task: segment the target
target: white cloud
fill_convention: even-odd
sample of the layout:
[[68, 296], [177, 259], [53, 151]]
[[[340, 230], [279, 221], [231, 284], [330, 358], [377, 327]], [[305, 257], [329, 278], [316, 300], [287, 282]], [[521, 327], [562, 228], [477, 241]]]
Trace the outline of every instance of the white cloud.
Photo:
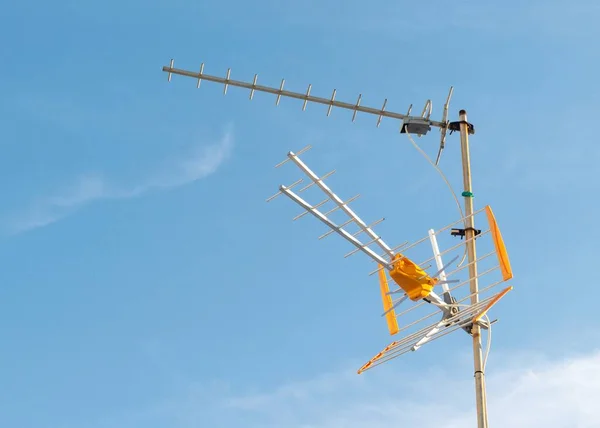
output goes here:
[[[309, 381], [286, 385], [269, 392], [225, 399], [225, 403], [217, 412], [230, 415], [224, 420], [245, 420], [247, 427], [326, 428], [386, 428], [390, 426], [401, 426], [427, 428], [461, 428], [475, 426], [474, 391], [471, 366], [461, 366], [444, 372], [439, 368], [422, 373], [400, 372], [391, 366], [383, 370], [377, 369], [359, 376], [350, 370], [324, 376]], [[600, 351], [592, 354], [551, 361], [529, 355], [522, 355], [501, 367], [488, 368], [487, 380], [489, 424], [496, 427], [559, 428], [591, 428], [600, 426], [600, 408], [596, 403], [600, 393]], [[226, 422], [221, 426], [235, 426]], [[496, 355], [495, 360], [505, 361]]]
[[[151, 427], [194, 428], [205, 426], [220, 428], [359, 428], [388, 428], [392, 426], [428, 428], [463, 428], [476, 426], [472, 369], [469, 355], [450, 359], [446, 368], [438, 365], [420, 372], [414, 364], [418, 357], [414, 354], [358, 376], [354, 367], [323, 375], [308, 380], [288, 383], [266, 391], [243, 395], [239, 391], [239, 386], [221, 382], [188, 384], [182, 394], [160, 404], [125, 415], [114, 416], [99, 422], [96, 426], [106, 428], [123, 426], [147, 428]], [[600, 392], [600, 350], [592, 353], [550, 360], [540, 353], [491, 354], [494, 362], [487, 365], [487, 386], [489, 427], [534, 428], [600, 428], [600, 406], [596, 405]]]
[[[464, 428], [476, 426], [472, 369], [469, 354], [459, 359], [451, 358], [447, 367], [436, 366], [420, 372], [407, 357], [357, 376], [354, 367], [323, 375], [308, 380], [288, 383], [264, 392], [240, 395], [239, 385], [216, 382], [188, 383], [182, 393], [158, 404], [125, 414], [108, 416], [94, 425], [99, 428], [128, 427], [150, 428], [168, 426], [172, 428], [196, 428], [206, 426], [217, 428], [373, 428], [405, 427], [434, 428]], [[487, 384], [489, 427], [532, 428], [600, 428], [600, 407], [597, 403], [600, 392], [600, 350], [592, 353], [550, 360], [540, 353], [492, 354], [494, 362], [488, 365]], [[257, 370], [256, 380], [263, 378]], [[267, 365], [258, 370], [268, 370]]]
[[136, 183], [125, 185], [114, 184], [100, 174], [87, 174], [80, 177], [71, 185], [51, 197], [42, 198], [34, 202], [29, 210], [18, 215], [8, 226], [10, 233], [17, 233], [45, 226], [55, 222], [74, 212], [79, 208], [94, 201], [105, 199], [119, 199], [135, 197], [153, 190], [177, 187], [199, 180], [215, 172], [224, 161], [230, 156], [233, 145], [233, 137], [231, 132], [226, 132], [220, 141], [213, 145], [197, 147], [183, 159], [179, 159], [169, 165], [165, 165], [161, 171], [150, 175]]

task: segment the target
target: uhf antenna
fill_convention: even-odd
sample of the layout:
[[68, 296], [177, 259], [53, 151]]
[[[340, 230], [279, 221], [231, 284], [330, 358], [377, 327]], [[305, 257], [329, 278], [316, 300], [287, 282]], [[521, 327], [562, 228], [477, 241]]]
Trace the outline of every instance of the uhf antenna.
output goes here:
[[[421, 136], [426, 135], [434, 126], [440, 129], [440, 144], [435, 164], [438, 164], [445, 146], [446, 134], [456, 131], [460, 133], [461, 158], [463, 170], [463, 192], [466, 224], [464, 229], [456, 229], [458, 234], [464, 235], [468, 259], [469, 289], [472, 308], [478, 308], [485, 302], [479, 300], [479, 290], [477, 261], [481, 258], [477, 256], [475, 239], [477, 235], [474, 222], [474, 213], [469, 146], [469, 135], [474, 134], [473, 125], [467, 121], [467, 114], [465, 110], [459, 111], [459, 121], [448, 122], [448, 110], [453, 88], [451, 87], [444, 106], [441, 121], [431, 120], [432, 102], [428, 99], [420, 115], [411, 115], [412, 104], [404, 115], [386, 110], [387, 98], [380, 109], [362, 106], [360, 94], [355, 104], [336, 100], [336, 89], [328, 99], [311, 95], [311, 84], [305, 93], [292, 92], [284, 89], [285, 79], [281, 81], [279, 88], [257, 85], [258, 76], [255, 74], [252, 84], [231, 79], [231, 69], [227, 70], [225, 78], [204, 74], [204, 63], [201, 64], [199, 72], [188, 71], [174, 68], [174, 62], [172, 58], [169, 66], [163, 66], [162, 70], [168, 73], [168, 81], [175, 74], [197, 79], [197, 87], [199, 87], [203, 79], [224, 85], [224, 95], [230, 85], [250, 90], [250, 100], [256, 91], [269, 93], [276, 96], [276, 106], [280, 103], [282, 97], [295, 98], [303, 101], [303, 111], [309, 102], [328, 106], [327, 117], [331, 114], [333, 106], [353, 111], [352, 121], [354, 121], [358, 112], [366, 113], [377, 116], [377, 128], [384, 117], [401, 121], [399, 132]], [[470, 328], [473, 344], [474, 370], [476, 396], [477, 424], [478, 428], [488, 428], [483, 356], [481, 348], [481, 326], [474, 320]], [[313, 211], [317, 206], [310, 206]]]
[[411, 115], [413, 104], [409, 106], [405, 114], [393, 112], [386, 110], [387, 97], [380, 109], [361, 106], [362, 94], [359, 94], [356, 103], [349, 103], [336, 100], [336, 89], [334, 89], [330, 98], [319, 97], [311, 95], [312, 84], [309, 84], [305, 93], [301, 93], [290, 91], [284, 89], [285, 79], [281, 81], [279, 88], [266, 86], [257, 84], [258, 77], [255, 73], [252, 83], [230, 79], [231, 67], [227, 70], [225, 78], [204, 74], [204, 62], [200, 66], [199, 72], [195, 72], [174, 68], [174, 62], [172, 58], [169, 66], [163, 66], [162, 70], [168, 73], [168, 81], [170, 82], [173, 74], [194, 78], [197, 82], [196, 88], [200, 88], [202, 80], [223, 84], [223, 94], [226, 95], [229, 86], [241, 87], [250, 90], [249, 99], [252, 100], [256, 91], [268, 93], [276, 95], [276, 106], [280, 103], [281, 97], [295, 98], [303, 101], [302, 111], [306, 110], [308, 102], [327, 105], [327, 117], [331, 114], [333, 107], [341, 108], [353, 111], [352, 122], [354, 122], [358, 112], [370, 114], [377, 116], [376, 126], [379, 127], [384, 117], [401, 121], [399, 129], [401, 133], [414, 134], [420, 137], [427, 134], [433, 126], [440, 129], [440, 144], [435, 164], [438, 165], [445, 143], [447, 131], [451, 128], [448, 119], [448, 110], [451, 97], [453, 93], [453, 87], [450, 88], [443, 110], [442, 119], [437, 121], [431, 119], [432, 109], [432, 100], [427, 100], [419, 116]]

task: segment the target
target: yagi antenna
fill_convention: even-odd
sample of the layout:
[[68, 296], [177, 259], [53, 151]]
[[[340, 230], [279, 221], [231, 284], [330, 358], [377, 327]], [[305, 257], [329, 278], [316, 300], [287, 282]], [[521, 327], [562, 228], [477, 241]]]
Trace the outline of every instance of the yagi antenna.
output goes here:
[[[320, 238], [335, 232], [355, 247], [345, 257], [361, 252], [378, 264], [378, 269], [372, 272], [378, 274], [385, 318], [391, 335], [398, 335], [396, 340], [372, 358], [358, 370], [359, 374], [408, 352], [416, 351], [424, 345], [457, 330], [462, 330], [473, 337], [473, 327], [489, 330], [492, 323], [487, 317], [487, 312], [511, 290], [512, 285], [499, 291], [495, 288], [511, 280], [513, 275], [506, 247], [500, 230], [490, 205], [478, 210], [437, 230], [429, 229], [428, 235], [411, 243], [407, 242], [392, 248], [371, 228], [382, 222], [385, 218], [366, 224], [349, 204], [357, 197], [346, 199], [338, 196], [325, 181], [333, 172], [318, 176], [299, 156], [309, 150], [309, 146], [296, 153], [289, 151], [285, 160], [275, 166], [280, 167], [290, 161], [300, 169], [309, 180], [310, 184], [297, 191], [291, 189], [301, 182], [302, 178], [289, 185], [281, 185], [278, 192], [267, 199], [267, 203], [283, 193], [304, 210], [293, 218], [294, 222], [309, 213], [331, 230]], [[476, 240], [487, 250], [478, 255], [473, 251], [472, 259], [467, 265], [455, 264], [466, 249]], [[480, 222], [485, 217], [487, 230], [469, 230], [470, 237], [464, 240], [468, 230], [452, 228], [458, 224], [470, 221], [476, 216]], [[299, 196], [304, 191], [314, 184], [326, 199], [316, 204], [309, 202], [311, 195]], [[462, 279], [455, 277], [464, 275], [477, 263], [482, 263], [482, 270]], [[330, 214], [341, 209], [340, 223], [333, 219]], [[461, 240], [457, 242], [445, 239], [443, 235], [460, 236]], [[482, 288], [471, 289], [473, 278], [482, 284]], [[409, 306], [397, 314], [396, 308], [402, 309], [400, 305]], [[437, 266], [431, 272], [432, 262]], [[400, 296], [395, 301], [393, 296]]]
[[275, 104], [279, 105], [282, 97], [295, 98], [303, 101], [302, 110], [306, 110], [308, 102], [327, 105], [327, 116], [330, 116], [333, 106], [353, 111], [352, 122], [354, 122], [358, 112], [366, 113], [377, 116], [376, 126], [379, 127], [384, 117], [401, 121], [399, 129], [400, 133], [415, 134], [419, 136], [425, 135], [434, 127], [440, 128], [441, 135], [440, 146], [436, 162], [437, 166], [444, 147], [446, 135], [449, 125], [448, 118], [448, 109], [453, 90], [451, 86], [443, 111], [442, 121], [431, 120], [432, 108], [432, 100], [427, 100], [420, 116], [411, 115], [412, 103], [405, 114], [386, 110], [388, 99], [384, 100], [381, 108], [374, 108], [361, 105], [362, 94], [359, 95], [355, 104], [336, 100], [336, 88], [328, 99], [311, 95], [312, 85], [309, 84], [305, 93], [294, 92], [284, 89], [285, 79], [281, 81], [279, 87], [271, 87], [257, 84], [259, 75], [255, 74], [252, 83], [230, 79], [231, 67], [227, 70], [225, 78], [204, 74], [204, 63], [200, 64], [199, 72], [195, 72], [174, 68], [174, 62], [172, 58], [169, 66], [163, 66], [162, 70], [168, 73], [168, 80], [170, 82], [173, 74], [195, 78], [199, 89], [202, 79], [224, 85], [224, 96], [229, 86], [241, 87], [250, 90], [249, 100], [252, 100], [256, 91], [269, 93], [276, 96]]

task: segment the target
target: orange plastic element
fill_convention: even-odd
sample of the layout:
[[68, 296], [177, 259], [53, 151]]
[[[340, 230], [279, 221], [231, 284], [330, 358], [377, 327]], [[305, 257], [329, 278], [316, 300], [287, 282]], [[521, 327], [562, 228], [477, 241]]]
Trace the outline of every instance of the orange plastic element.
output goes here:
[[397, 253], [392, 261], [393, 267], [390, 273], [391, 278], [404, 290], [412, 301], [416, 301], [427, 297], [432, 291], [438, 280], [430, 277], [422, 268], [401, 254]]
[[496, 252], [504, 281], [510, 280], [513, 276], [513, 274], [505, 245], [501, 234], [492, 210], [490, 206], [485, 207], [488, 221]]
[[368, 362], [361, 367], [357, 372], [357, 374], [361, 374], [362, 373], [368, 369], [376, 362], [380, 359], [389, 351], [395, 347], [399, 342], [394, 341], [385, 348], [375, 356]]
[[387, 278], [384, 270], [380, 264], [379, 267], [379, 277], [380, 289], [383, 302], [384, 312], [386, 312], [386, 319], [390, 335], [394, 335], [398, 333], [399, 329], [395, 313], [396, 312], [392, 309], [393, 305], [393, 301], [392, 296], [388, 294], [390, 290], [389, 289]]
[[475, 323], [479, 321], [489, 310], [492, 306], [493, 306], [503, 297], [510, 291], [514, 288], [510, 286], [505, 289], [492, 298], [482, 311], [475, 316], [474, 317], [472, 322]]

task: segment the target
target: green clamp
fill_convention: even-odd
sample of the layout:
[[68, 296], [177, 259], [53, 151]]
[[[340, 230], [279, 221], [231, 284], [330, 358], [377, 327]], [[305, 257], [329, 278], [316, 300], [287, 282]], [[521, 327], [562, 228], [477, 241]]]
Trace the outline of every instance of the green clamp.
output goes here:
[[464, 191], [463, 193], [462, 191], [462, 196], [465, 197], [474, 197], [473, 193], [468, 191]]

